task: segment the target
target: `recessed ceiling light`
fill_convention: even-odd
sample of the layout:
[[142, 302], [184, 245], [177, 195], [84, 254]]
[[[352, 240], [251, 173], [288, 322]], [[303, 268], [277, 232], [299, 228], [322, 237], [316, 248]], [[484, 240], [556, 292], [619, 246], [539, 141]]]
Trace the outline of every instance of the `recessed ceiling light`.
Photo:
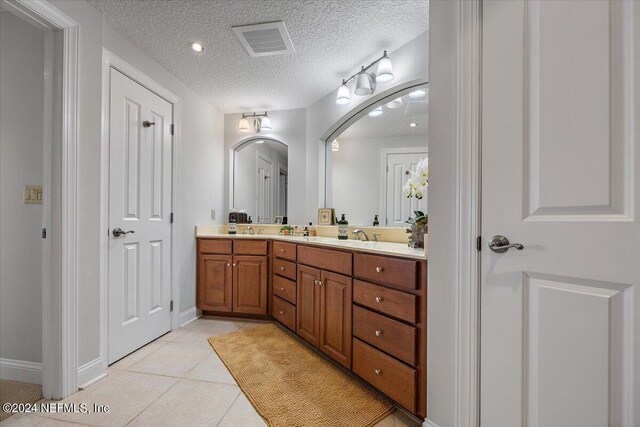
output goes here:
[[263, 144], [264, 142], [264, 140], [256, 140], [255, 143], [258, 144]]
[[201, 52], [204, 51], [204, 47], [199, 43], [195, 42], [191, 42], [190, 45], [191, 49], [197, 52]]
[[410, 127], [415, 127], [418, 125], [415, 123], [410, 123]]
[[372, 117], [377, 117], [383, 114], [383, 111], [381, 107], [378, 107], [368, 113], [369, 116]]
[[427, 91], [423, 89], [419, 89], [410, 93], [409, 92], [409, 97], [413, 99], [421, 98], [427, 95]]

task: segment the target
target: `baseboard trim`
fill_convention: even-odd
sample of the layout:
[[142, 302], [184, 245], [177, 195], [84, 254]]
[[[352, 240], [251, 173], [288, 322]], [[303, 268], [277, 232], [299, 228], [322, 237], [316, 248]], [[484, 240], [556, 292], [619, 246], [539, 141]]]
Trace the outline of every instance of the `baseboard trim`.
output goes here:
[[194, 321], [202, 316], [202, 312], [195, 307], [193, 307], [182, 312], [180, 312], [178, 319], [178, 323], [180, 327], [183, 327]]
[[422, 426], [425, 427], [439, 427], [437, 424], [427, 418], [426, 418], [423, 423]]
[[42, 384], [42, 363], [32, 362], [12, 359], [0, 358], [0, 377], [1, 379], [18, 381], [36, 384]]
[[106, 376], [106, 372], [104, 370], [102, 357], [99, 357], [79, 367], [77, 376], [79, 385], [77, 389], [83, 389], [91, 385]]

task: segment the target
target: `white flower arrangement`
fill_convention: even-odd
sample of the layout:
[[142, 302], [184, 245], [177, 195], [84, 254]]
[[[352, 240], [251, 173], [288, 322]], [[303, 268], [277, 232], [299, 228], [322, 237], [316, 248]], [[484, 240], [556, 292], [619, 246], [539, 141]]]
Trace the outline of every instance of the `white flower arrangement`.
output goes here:
[[414, 197], [421, 200], [425, 195], [428, 188], [428, 158], [425, 158], [419, 161], [414, 171], [412, 171], [410, 176], [403, 187], [403, 191], [406, 197], [410, 198]]

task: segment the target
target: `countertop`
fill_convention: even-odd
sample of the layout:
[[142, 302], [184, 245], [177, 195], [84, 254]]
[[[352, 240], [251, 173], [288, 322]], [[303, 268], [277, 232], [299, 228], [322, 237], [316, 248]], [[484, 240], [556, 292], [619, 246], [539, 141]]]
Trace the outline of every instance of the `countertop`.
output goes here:
[[425, 240], [425, 249], [419, 249], [411, 248], [402, 243], [384, 242], [362, 241], [350, 239], [348, 240], [340, 240], [336, 238], [326, 237], [311, 237], [291, 236], [268, 234], [238, 234], [232, 235], [211, 230], [207, 230], [208, 227], [196, 227], [196, 238], [222, 238], [245, 239], [269, 239], [288, 242], [309, 244], [318, 246], [347, 249], [363, 252], [396, 256], [423, 260], [427, 259], [428, 246]]

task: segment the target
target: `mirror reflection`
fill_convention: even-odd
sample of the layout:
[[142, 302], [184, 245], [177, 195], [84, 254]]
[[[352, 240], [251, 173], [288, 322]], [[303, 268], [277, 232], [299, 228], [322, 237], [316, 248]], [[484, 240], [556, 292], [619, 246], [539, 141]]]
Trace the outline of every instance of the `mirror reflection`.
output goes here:
[[414, 192], [408, 192], [407, 183], [422, 160], [421, 168], [427, 165], [428, 153], [427, 131], [428, 125], [428, 87], [423, 85], [398, 92], [369, 107], [358, 120], [336, 137], [325, 143], [326, 172], [325, 193], [325, 207], [334, 209], [339, 219], [344, 212], [349, 224], [364, 226], [378, 225], [392, 227], [407, 227], [408, 218], [414, 217], [414, 211], [427, 212], [426, 189], [419, 200]]
[[247, 222], [268, 224], [275, 223], [286, 223], [288, 198], [288, 149], [286, 145], [276, 140], [268, 138], [257, 138], [248, 141], [236, 148], [233, 153], [233, 207], [238, 213], [238, 223]]

